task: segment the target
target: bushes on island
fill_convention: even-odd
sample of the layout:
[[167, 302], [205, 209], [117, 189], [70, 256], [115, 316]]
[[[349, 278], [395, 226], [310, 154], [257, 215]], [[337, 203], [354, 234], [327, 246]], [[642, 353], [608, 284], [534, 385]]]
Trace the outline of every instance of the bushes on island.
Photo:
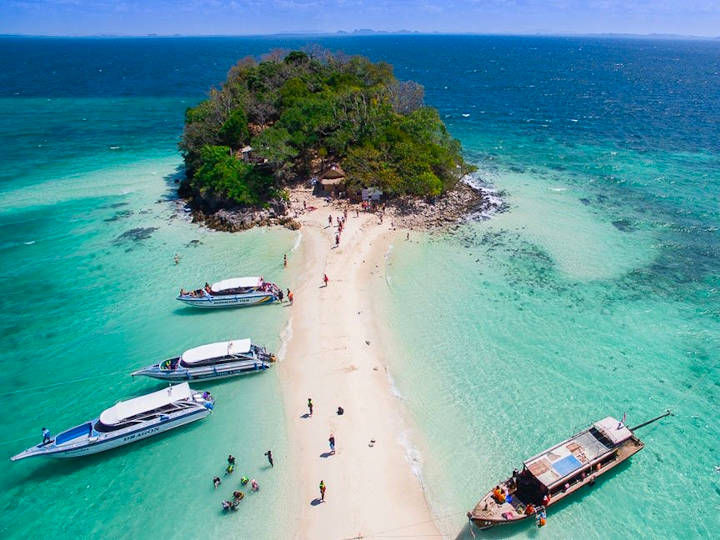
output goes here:
[[[311, 56], [300, 50], [285, 54], [274, 52], [258, 62], [248, 58], [233, 66], [221, 87], [210, 91], [208, 98], [186, 112], [184, 133], [180, 146], [185, 160], [187, 176], [183, 190], [206, 200], [224, 200], [231, 204], [257, 206], [278, 195], [287, 183], [318, 174], [331, 163], [339, 163], [346, 173], [346, 191], [357, 191], [364, 187], [377, 186], [389, 195], [436, 196], [450, 189], [473, 168], [463, 160], [460, 143], [449, 135], [436, 110], [423, 105], [423, 91], [420, 84], [396, 81], [390, 65], [383, 62], [373, 63], [364, 57], [323, 54]], [[252, 147], [252, 159], [242, 150], [248, 146]]]

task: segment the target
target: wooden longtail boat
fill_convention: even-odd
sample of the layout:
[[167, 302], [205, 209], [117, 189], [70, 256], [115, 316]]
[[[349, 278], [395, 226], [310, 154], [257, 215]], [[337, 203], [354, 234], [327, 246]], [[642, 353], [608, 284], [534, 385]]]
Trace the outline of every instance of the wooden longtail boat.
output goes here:
[[569, 496], [585, 486], [593, 484], [597, 478], [631, 457], [645, 446], [635, 435], [633, 431], [671, 414], [669, 410], [664, 414], [632, 428], [626, 427], [623, 422], [611, 417], [596, 422], [586, 429], [525, 461], [521, 471], [514, 471], [512, 476], [485, 495], [467, 515], [471, 522], [480, 529], [514, 523], [530, 518], [536, 518], [540, 526], [544, 524], [546, 509]]

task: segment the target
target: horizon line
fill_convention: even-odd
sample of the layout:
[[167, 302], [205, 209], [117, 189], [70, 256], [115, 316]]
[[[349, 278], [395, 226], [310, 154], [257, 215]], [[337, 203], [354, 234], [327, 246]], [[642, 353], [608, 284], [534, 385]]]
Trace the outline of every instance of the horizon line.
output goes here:
[[181, 33], [165, 34], [154, 33], [138, 34], [103, 33], [97, 34], [40, 34], [18, 33], [0, 33], [0, 38], [14, 37], [19, 38], [98, 39], [136, 39], [140, 38], [151, 39], [184, 38], [261, 38], [294, 37], [337, 37], [402, 36], [474, 36], [497, 37], [577, 37], [653, 39], [676, 40], [720, 40], [720, 36], [664, 33], [650, 33], [646, 34], [615, 32], [571, 33], [538, 32], [532, 33], [494, 33], [472, 32], [454, 32], [403, 30], [390, 31], [366, 29], [358, 29], [350, 31], [339, 30], [335, 31], [314, 31], [280, 32], [260, 34], [185, 34]]

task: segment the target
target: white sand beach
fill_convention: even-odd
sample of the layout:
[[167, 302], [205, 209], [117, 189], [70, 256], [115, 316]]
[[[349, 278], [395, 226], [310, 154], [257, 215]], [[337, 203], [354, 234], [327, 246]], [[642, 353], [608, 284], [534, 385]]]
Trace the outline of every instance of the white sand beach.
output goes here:
[[[295, 502], [301, 509], [295, 538], [369, 538], [382, 535], [414, 537], [441, 536], [434, 523], [419, 480], [413, 473], [399, 440], [403, 427], [401, 404], [392, 393], [377, 325], [382, 323], [371, 311], [370, 288], [383, 272], [384, 256], [395, 234], [387, 217], [382, 225], [377, 215], [350, 210], [339, 247], [335, 248], [336, 223], [328, 227], [328, 215], [341, 215], [341, 210], [305, 192], [293, 193], [294, 207], [302, 209], [302, 199], [317, 209], [299, 215], [302, 226], [302, 243], [296, 255], [288, 260], [290, 269], [297, 278], [291, 314], [292, 335], [288, 342], [285, 356], [278, 366], [283, 390], [291, 451], [291, 465], [300, 474]], [[336, 454], [329, 454], [328, 436], [332, 433], [336, 440]], [[319, 483], [322, 479], [327, 487], [325, 502], [320, 502]], [[312, 398], [314, 409], [312, 417], [306, 416], [308, 396]], [[322, 286], [323, 273], [329, 277], [328, 287]], [[336, 415], [338, 405], [344, 408], [344, 416]]]

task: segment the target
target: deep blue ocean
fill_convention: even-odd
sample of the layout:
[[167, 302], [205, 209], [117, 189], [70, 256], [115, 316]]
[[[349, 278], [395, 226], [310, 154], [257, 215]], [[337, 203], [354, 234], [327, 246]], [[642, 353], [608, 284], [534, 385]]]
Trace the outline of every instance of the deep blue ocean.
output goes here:
[[[713, 537], [720, 528], [720, 431], [720, 42], [634, 39], [419, 35], [415, 36], [85, 39], [0, 37], [0, 275], [4, 284], [0, 393], [12, 397], [1, 415], [0, 455], [11, 456], [37, 439], [40, 421], [60, 428], [84, 420], [121, 397], [154, 388], [128, 379], [126, 372], [195, 343], [224, 338], [224, 330], [173, 310], [176, 282], [191, 286], [208, 273], [267, 268], [266, 277], [281, 274], [280, 256], [297, 240], [290, 232], [259, 230], [235, 236], [205, 232], [181, 217], [170, 200], [181, 160], [177, 150], [185, 109], [201, 100], [239, 58], [313, 44], [394, 64], [396, 77], [424, 84], [426, 103], [436, 107], [484, 181], [506, 202], [507, 211], [446, 234], [415, 235], [412, 242], [398, 241], [389, 257], [382, 303], [397, 350], [391, 371], [417, 434], [409, 445], [444, 533], [454, 537], [463, 529], [463, 515], [487, 490], [523, 460], [598, 418], [626, 413], [633, 424], [672, 408], [677, 416], [640, 434], [648, 446], [626, 467], [577, 501], [551, 513], [544, 534], [554, 538]], [[272, 405], [261, 418], [253, 414], [254, 403], [280, 390], [272, 373], [259, 382], [218, 385], [216, 392], [240, 416], [222, 418], [222, 408], [205, 424], [82, 463], [0, 462], [2, 537], [21, 538], [45, 528], [60, 537], [188, 537], [179, 531], [198, 530], [210, 536], [280, 537], [289, 534], [280, 506], [291, 477], [265, 476], [255, 455], [269, 443], [283, 456], [282, 407]], [[241, 533], [218, 520], [216, 498], [195, 488], [212, 476], [230, 443], [276, 499], [247, 501]], [[284, 320], [268, 315], [223, 320], [223, 325], [238, 325], [277, 349]], [[184, 497], [197, 513], [168, 507], [171, 497]], [[223, 428], [240, 417], [253, 419], [235, 434]], [[531, 526], [496, 533], [502, 535], [537, 535]], [[136, 228], [148, 229], [147, 238], [130, 239], [122, 234]], [[143, 304], [125, 301], [139, 290], [146, 296]], [[197, 441], [213, 441], [210, 457]], [[175, 252], [183, 254], [183, 264], [170, 264]]]

